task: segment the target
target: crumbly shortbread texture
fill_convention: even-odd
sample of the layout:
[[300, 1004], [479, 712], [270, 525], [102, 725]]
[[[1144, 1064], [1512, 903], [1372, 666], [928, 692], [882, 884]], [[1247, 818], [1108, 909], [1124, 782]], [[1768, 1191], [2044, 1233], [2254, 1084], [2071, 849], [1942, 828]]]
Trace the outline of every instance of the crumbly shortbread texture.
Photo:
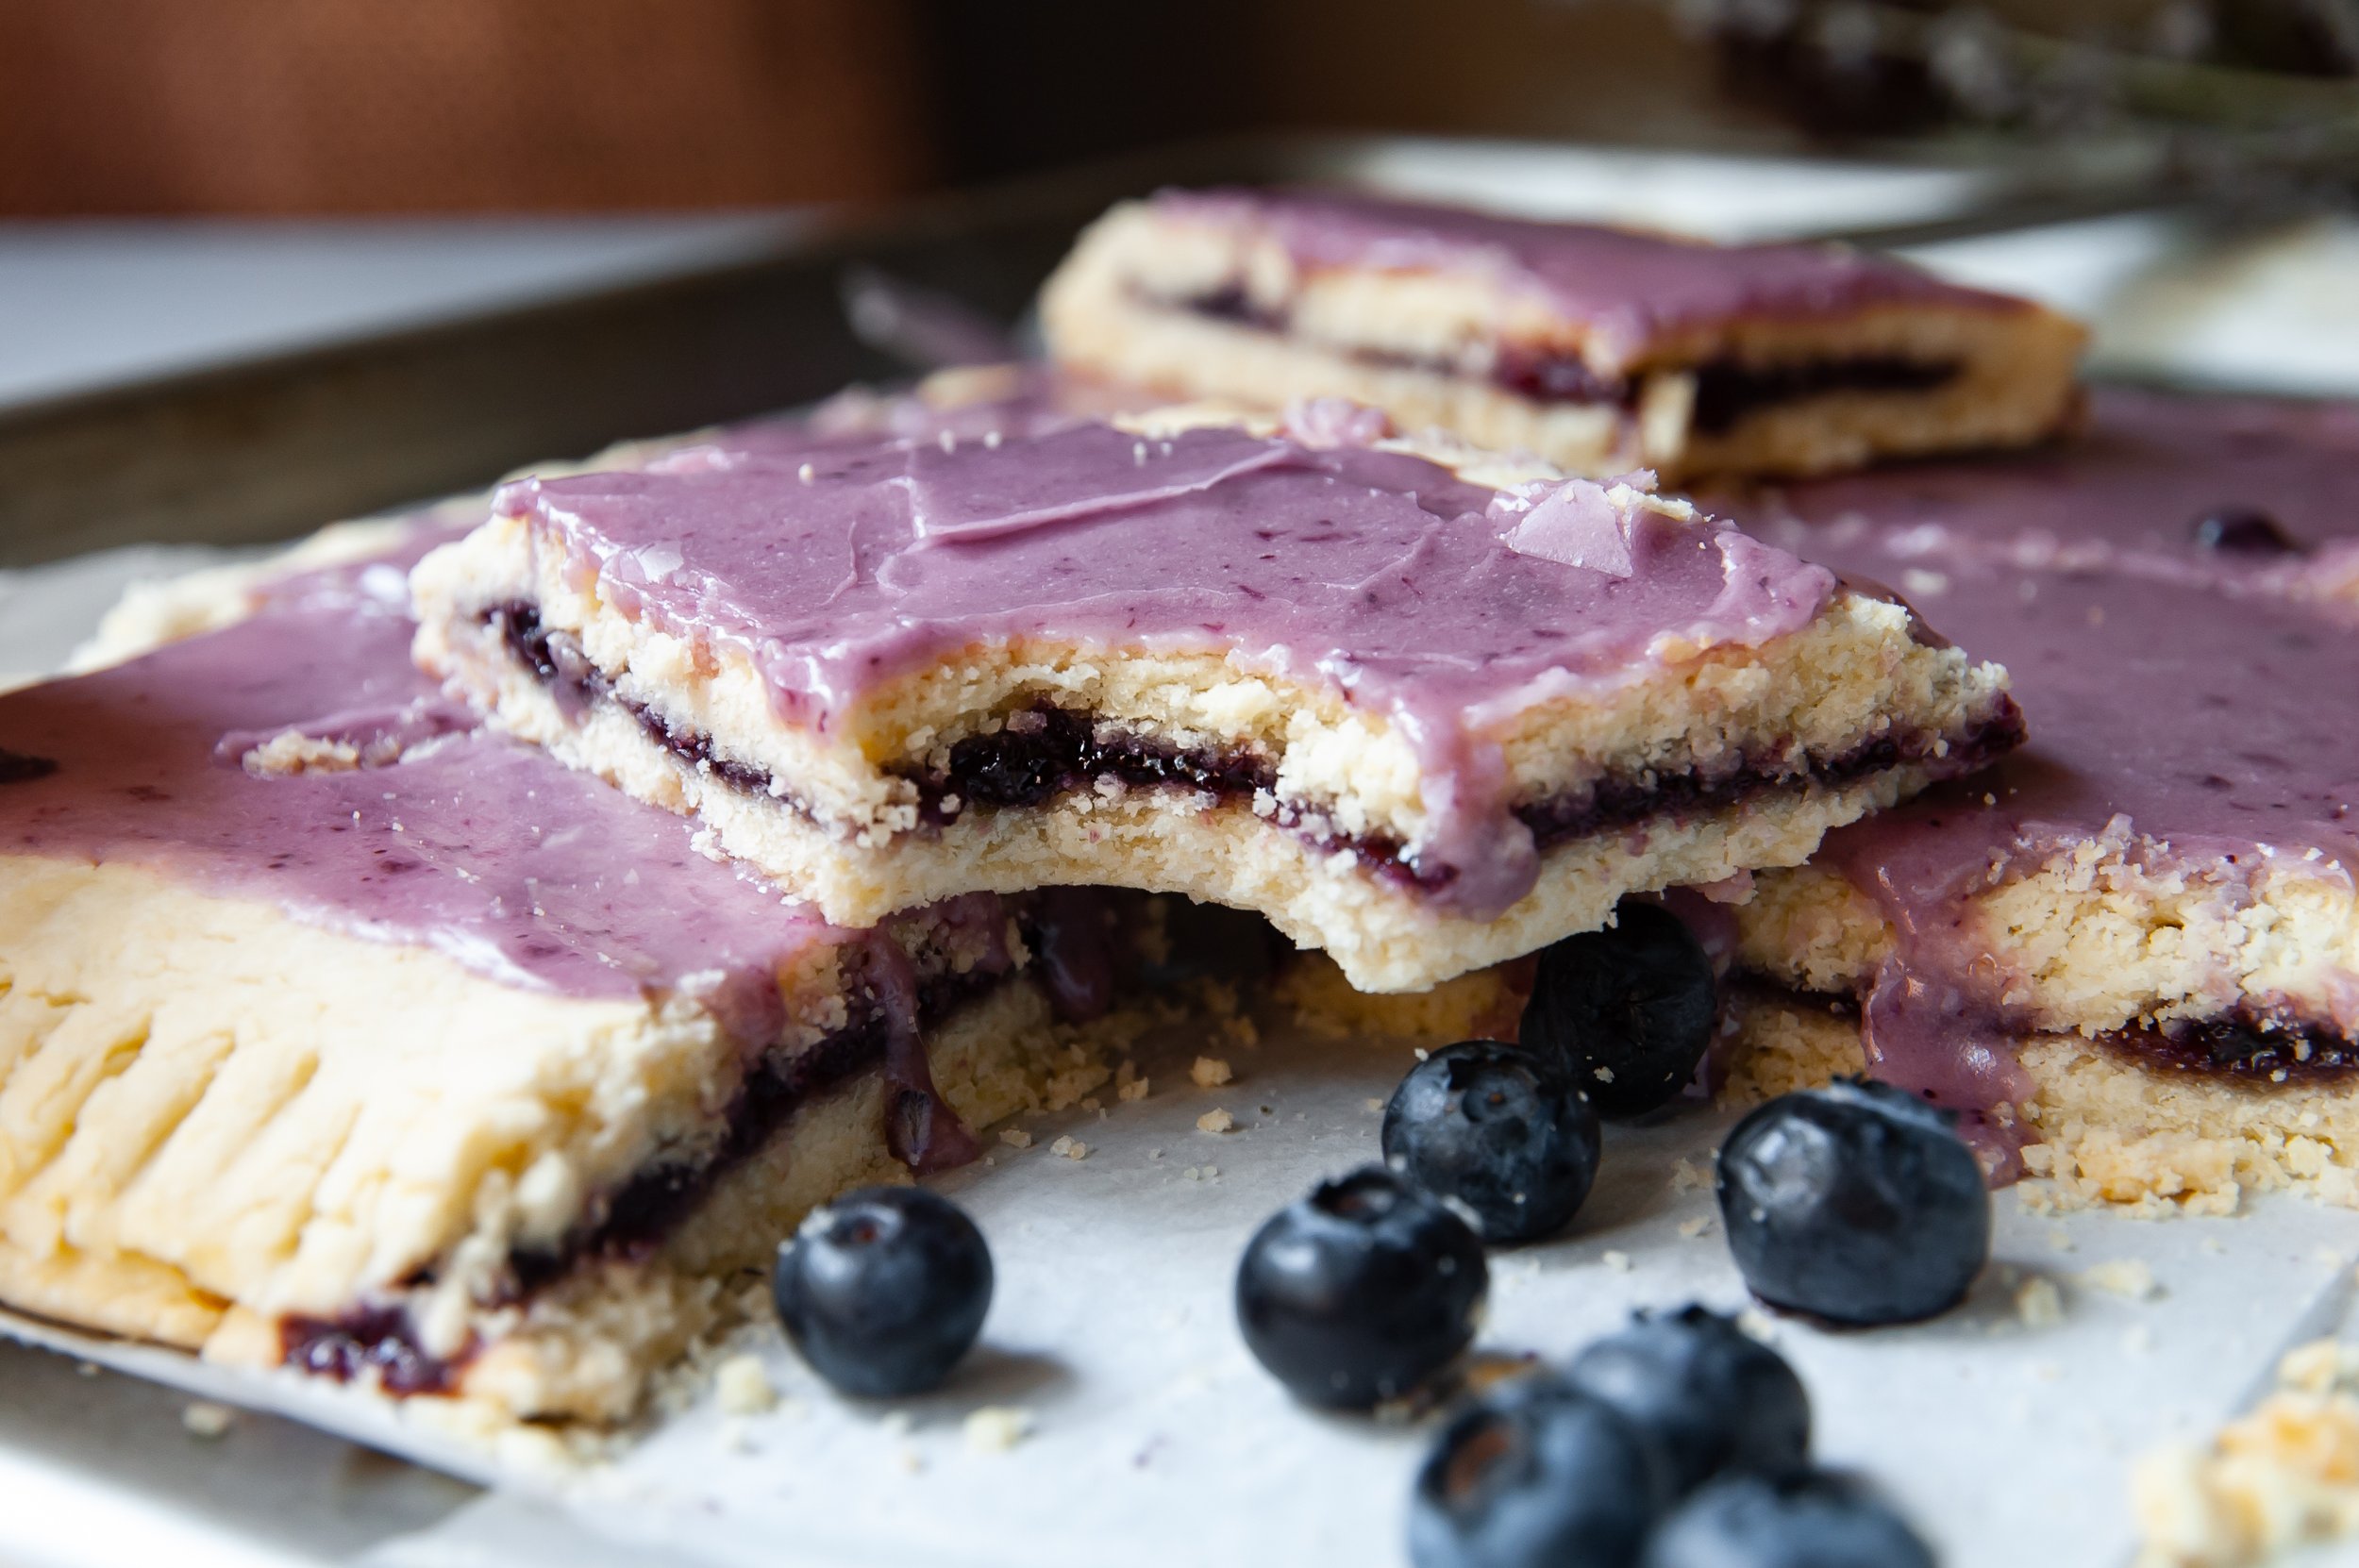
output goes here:
[[[1233, 656], [1049, 642], [986, 644], [887, 687], [823, 732], [779, 720], [764, 678], [741, 648], [676, 638], [626, 611], [516, 516], [502, 516], [423, 560], [413, 575], [420, 660], [510, 731], [650, 802], [704, 821], [722, 849], [798, 888], [845, 925], [962, 892], [1097, 883], [1180, 893], [1263, 912], [1300, 945], [1328, 950], [1361, 990], [1414, 991], [1601, 924], [1622, 895], [1800, 862], [1827, 829], [1914, 793], [1936, 772], [1949, 737], [1970, 735], [2002, 701], [2004, 672], [1916, 640], [1904, 607], [1846, 591], [1805, 629], [1756, 648], [1668, 649], [1605, 692], [1537, 697], [1500, 721], [1510, 794], [1539, 801], [1597, 782], [1714, 773], [1756, 758], [1840, 760], [1889, 741], [1926, 755], [1829, 785], [1788, 776], [1732, 807], [1681, 813], [1562, 842], [1544, 851], [1539, 886], [1496, 921], [1455, 918], [1406, 881], [1270, 819], [1293, 812], [1335, 835], [1417, 843], [1432, 815], [1410, 740], [1335, 692], [1280, 679]], [[1026, 725], [1044, 707], [1081, 715], [1102, 734], [1273, 762], [1277, 788], [1250, 797], [1103, 779], [1033, 808], [978, 810], [923, 826], [911, 773], [941, 764], [959, 741]], [[519, 659], [501, 607], [529, 606], [541, 635], [565, 638], [553, 677]], [[766, 791], [727, 777], [730, 766], [772, 780]], [[594, 683], [566, 685], [568, 661]]]
[[[2293, 1188], [2338, 1204], [2359, 1205], [2359, 1100], [2342, 1081], [2256, 1083], [2150, 1068], [2114, 1045], [2071, 1034], [2033, 1034], [2019, 1039], [2019, 1059], [2033, 1090], [2020, 1108], [2027, 1198], [2035, 1203], [2069, 1209], [2114, 1205], [2141, 1215], [2234, 1212], [2246, 1193]], [[1867, 1069], [1855, 1017], [1825, 1002], [1739, 990], [1729, 1001], [1735, 1043], [1722, 1097], [1731, 1104], [1750, 1104]]]
[[[590, 1000], [499, 984], [438, 953], [352, 938], [301, 923], [268, 904], [213, 895], [131, 866], [0, 859], [0, 1298], [24, 1311], [242, 1361], [276, 1362], [288, 1318], [340, 1320], [361, 1309], [400, 1309], [425, 1352], [460, 1367], [457, 1395], [506, 1419], [618, 1421], [635, 1410], [649, 1375], [717, 1322], [726, 1276], [753, 1266], [804, 1209], [856, 1180], [892, 1177], [874, 1074], [810, 1104], [754, 1159], [733, 1167], [651, 1259], [592, 1259], [521, 1303], [503, 1299], [510, 1255], [560, 1246], [594, 1200], [655, 1162], [692, 1159], [719, 1140], [730, 1092], [751, 1064], [694, 1001]], [[1018, 981], [962, 1007], [930, 1040], [938, 1087], [962, 1116], [980, 1124], [1105, 1074], [1094, 1057], [1053, 1027], [1036, 990]], [[818, 1038], [844, 1018], [834, 949], [820, 946], [804, 973], [780, 976], [792, 1043]]]
[[[2062, 848], [2044, 863], [1971, 893], [1961, 905], [1963, 926], [1953, 939], [2001, 976], [1999, 1004], [2037, 1030], [2088, 1033], [2215, 1018], [2247, 1003], [2287, 1006], [2313, 1018], [2333, 1018], [2359, 975], [2359, 898], [2349, 871], [2322, 857], [2276, 856], [2254, 869], [2171, 863], [2119, 826]], [[1757, 876], [1753, 899], [1734, 909], [1745, 967], [1797, 991], [1839, 995], [1864, 994], [1895, 949], [1895, 931], [1873, 899], [1844, 876], [1824, 867], [1809, 866]]]
[[[1538, 296], [1477, 274], [1425, 266], [1307, 268], [1254, 226], [1134, 203], [1117, 207], [1089, 229], [1043, 293], [1041, 318], [1059, 362], [1180, 398], [1227, 397], [1271, 409], [1307, 398], [1344, 397], [1384, 410], [1402, 429], [1446, 428], [1487, 448], [1531, 451], [1572, 471], [1604, 475], [1643, 464], [1678, 477], [1744, 474], [1800, 475], [1850, 470], [1882, 458], [2024, 444], [2057, 435], [2079, 416], [2074, 367], [2085, 335], [2074, 322], [2026, 302], [1875, 303], [1833, 314], [1740, 315], [1656, 336], [1633, 355], [1612, 350]], [[1951, 378], [1923, 389], [1834, 389], [1750, 409], [1724, 429], [1699, 429], [1694, 419], [1695, 366], [1724, 360], [1764, 370], [1849, 358], [1956, 365]], [[1502, 350], [1564, 355], [1635, 388], [1629, 404], [1533, 399], [1489, 378]], [[1189, 301], [1222, 295], [1242, 300], [1258, 322], [1216, 318], [1187, 309]]]
[[2132, 1499], [2142, 1542], [2138, 1568], [2252, 1568], [2294, 1548], [2359, 1534], [2359, 1350], [2332, 1338], [2299, 1345], [2281, 1359], [2274, 1387], [2252, 1409], [2226, 1423], [2209, 1444], [2172, 1443], [2140, 1456], [2132, 1473]]

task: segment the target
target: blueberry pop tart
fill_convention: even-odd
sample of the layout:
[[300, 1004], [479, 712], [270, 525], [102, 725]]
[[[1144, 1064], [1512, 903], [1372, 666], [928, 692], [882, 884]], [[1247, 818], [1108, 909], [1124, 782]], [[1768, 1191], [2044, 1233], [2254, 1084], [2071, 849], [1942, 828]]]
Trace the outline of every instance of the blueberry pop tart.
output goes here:
[[1180, 397], [1226, 397], [1275, 409], [1303, 398], [1344, 396], [1384, 410], [1402, 429], [1446, 428], [1487, 448], [1531, 451], [1571, 471], [1601, 475], [1644, 463], [1672, 479], [1715, 474], [1805, 475], [1849, 469], [1878, 458], [2032, 443], [2067, 425], [2078, 405], [2073, 370], [2083, 334], [2068, 320], [2025, 300], [1953, 286], [1906, 264], [1822, 244], [1719, 245], [1615, 228], [1525, 221], [1335, 191], [1173, 191], [1113, 209], [1087, 232], [1043, 294], [1043, 325], [1060, 362]]
[[1410, 450], [1334, 409], [1297, 438], [1227, 426], [1074, 425], [1053, 431], [796, 447], [711, 442], [633, 473], [522, 481], [501, 492], [489, 523], [415, 570], [420, 659], [513, 732], [649, 801], [698, 817], [719, 848], [806, 891], [831, 918], [849, 924], [957, 892], [1092, 883], [1182, 893], [1263, 912], [1299, 944], [1325, 948], [1362, 990], [1412, 991], [1606, 922], [1621, 894], [1801, 860], [1826, 829], [1988, 759], [2018, 738], [2002, 674], [1928, 636], [1908, 610], [1639, 488], [1485, 470], [1478, 454]]
[[2359, 1193], [2359, 409], [2100, 393], [2090, 440], [2067, 454], [1825, 481], [1753, 504], [1748, 523], [1810, 558], [1896, 583], [1950, 631], [2008, 665], [2031, 742], [1984, 776], [1934, 790], [1892, 813], [1833, 832], [1809, 867], [1763, 876], [1736, 916], [1744, 965], [1760, 984], [1744, 1008], [1751, 1054], [1738, 1077], [1762, 1090], [1866, 1064], [1967, 1114], [1999, 1175], [2040, 1177], [2061, 1200], [2228, 1208], [2248, 1189], [2300, 1182], [2351, 1202]]
[[655, 1372], [727, 1317], [739, 1271], [760, 1268], [801, 1209], [851, 1184], [969, 1153], [968, 1128], [1094, 1079], [1095, 1060], [1068, 1023], [1102, 999], [1087, 913], [1015, 907], [985, 894], [846, 932], [760, 879], [695, 852], [690, 826], [485, 728], [413, 668], [405, 602], [371, 593], [383, 575], [359, 569], [282, 582], [230, 625], [99, 672], [0, 695], [0, 1304], [66, 1323], [417, 1396], [411, 1408], [497, 1433], [592, 1427], [627, 1417]]

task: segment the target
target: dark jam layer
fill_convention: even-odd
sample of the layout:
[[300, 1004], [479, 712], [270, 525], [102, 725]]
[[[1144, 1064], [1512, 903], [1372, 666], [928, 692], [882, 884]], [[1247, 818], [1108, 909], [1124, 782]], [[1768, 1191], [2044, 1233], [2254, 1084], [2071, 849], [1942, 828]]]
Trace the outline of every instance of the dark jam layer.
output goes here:
[[[901, 770], [919, 792], [921, 820], [939, 826], [971, 809], [1034, 808], [1108, 777], [1132, 787], [1178, 787], [1240, 800], [1275, 788], [1276, 767], [1258, 755], [1185, 749], [1113, 730], [1089, 715], [1045, 705], [1012, 714], [1000, 731], [957, 742], [942, 770]], [[1808, 783], [1835, 788], [1932, 753], [1940, 735], [1885, 736], [1844, 755], [1794, 766], [1782, 756], [1710, 774], [1650, 774], [1643, 779], [1602, 778], [1581, 790], [1513, 808], [1539, 848], [1657, 819], [1720, 811], [1767, 791]], [[543, 628], [535, 606], [512, 602], [484, 612], [517, 659], [577, 703], [613, 695], [605, 677], [576, 654], [570, 634]], [[1350, 849], [1380, 874], [1431, 893], [1449, 884], [1452, 868], [1421, 869], [1400, 840], [1382, 834], [1335, 834], [1318, 830], [1298, 809], [1282, 803], [1268, 820], [1325, 850]], [[650, 710], [628, 706], [649, 736], [674, 754], [738, 788], [811, 815], [786, 784], [761, 770], [717, 757], [709, 737], [677, 728]], [[2025, 732], [2018, 709], [2007, 703], [1963, 734], [1947, 737], [1946, 772], [1970, 771], [2021, 744]]]
[[[2249, 1018], [2234, 1014], [2196, 1022], [2181, 1022], [2159, 1028], [2133, 1028], [2106, 1031], [2096, 1042], [2134, 1065], [2147, 1069], [2234, 1082], [2257, 1088], [2343, 1079], [2359, 1072], [2359, 1043], [2326, 1025], [2263, 1026]], [[1859, 999], [1846, 994], [1798, 991], [1754, 976], [1739, 976], [1735, 984], [1762, 997], [1820, 1009], [1856, 1023], [1860, 1014]], [[2041, 1036], [2021, 1034], [2016, 1037], [2026, 1044]]]
[[361, 1307], [333, 1318], [293, 1316], [281, 1321], [282, 1362], [306, 1373], [346, 1383], [375, 1374], [381, 1391], [394, 1396], [447, 1394], [456, 1389], [458, 1374], [473, 1351], [448, 1362], [427, 1354], [417, 1343], [406, 1309], [398, 1307]]
[[2252, 1020], [2233, 1016], [2167, 1026], [2162, 1028], [2114, 1031], [2102, 1037], [2109, 1045], [2140, 1063], [2157, 1069], [2267, 1085], [2341, 1079], [2359, 1068], [2359, 1043], [2325, 1026], [2300, 1025], [2265, 1027]]
[[[887, 1068], [895, 1025], [883, 980], [856, 978], [845, 995], [850, 1021], [811, 1046], [788, 1058], [765, 1059], [739, 1089], [725, 1113], [722, 1138], [697, 1159], [652, 1165], [635, 1176], [603, 1203], [601, 1217], [554, 1247], [510, 1253], [507, 1303], [524, 1301], [590, 1257], [639, 1261], [654, 1251], [727, 1173], [763, 1148], [804, 1104], [862, 1075]], [[422, 1349], [406, 1308], [392, 1305], [360, 1307], [333, 1318], [290, 1316], [279, 1324], [282, 1362], [342, 1382], [375, 1376], [383, 1393], [398, 1396], [450, 1393], [475, 1348], [445, 1361]], [[941, 1109], [930, 1089], [893, 1083], [886, 1123], [887, 1146], [906, 1164], [924, 1169]], [[964, 974], [946, 974], [919, 983], [916, 1025], [923, 1031], [1010, 976], [979, 966]], [[428, 1270], [404, 1283], [413, 1287], [432, 1282]]]
[[[1764, 367], [1720, 359], [1687, 367], [1696, 383], [1690, 426], [1705, 436], [1722, 435], [1757, 410], [1840, 392], [1916, 392], [1932, 390], [1955, 379], [1962, 367], [1954, 360], [1916, 360], [1896, 355], [1851, 355]], [[1616, 406], [1627, 410], [1636, 407], [1641, 384], [1626, 377], [1601, 375], [1578, 356], [1510, 347], [1500, 348], [1488, 378], [1501, 389], [1537, 402]], [[1259, 308], [1236, 286], [1184, 301], [1180, 308], [1197, 315], [1281, 336], [1289, 329], [1284, 315]], [[1441, 375], [1457, 374], [1447, 363], [1364, 350], [1350, 357], [1371, 363], [1408, 367]]]

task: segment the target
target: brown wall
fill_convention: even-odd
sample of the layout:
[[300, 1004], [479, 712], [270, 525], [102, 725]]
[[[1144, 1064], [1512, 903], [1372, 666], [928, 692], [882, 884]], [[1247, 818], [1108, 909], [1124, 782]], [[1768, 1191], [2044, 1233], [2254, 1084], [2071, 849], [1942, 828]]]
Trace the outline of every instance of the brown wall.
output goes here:
[[0, 0], [0, 211], [21, 213], [238, 212], [694, 207], [885, 195], [923, 184], [929, 174], [919, 28], [903, 0]]

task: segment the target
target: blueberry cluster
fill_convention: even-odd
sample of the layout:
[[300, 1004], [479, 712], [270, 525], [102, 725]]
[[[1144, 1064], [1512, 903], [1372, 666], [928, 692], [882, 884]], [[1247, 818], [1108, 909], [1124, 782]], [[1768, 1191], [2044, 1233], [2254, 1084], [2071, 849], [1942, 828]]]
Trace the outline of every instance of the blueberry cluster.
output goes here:
[[1476, 1401], [1447, 1426], [1417, 1475], [1410, 1512], [1410, 1556], [1419, 1568], [1932, 1568], [1931, 1550], [1889, 1507], [1858, 1481], [1810, 1465], [1808, 1398], [1786, 1361], [1723, 1317], [1693, 1306], [1665, 1316], [1640, 1315], [1626, 1328], [1589, 1346], [1566, 1366], [1524, 1376]]
[[[1683, 924], [1656, 905], [1629, 903], [1611, 930], [1571, 938], [1542, 954], [1517, 1043], [1471, 1040], [1430, 1054], [1405, 1076], [1384, 1109], [1380, 1163], [1326, 1182], [1269, 1218], [1246, 1245], [1235, 1279], [1235, 1315], [1247, 1348], [1303, 1403], [1361, 1411], [1432, 1391], [1474, 1342], [1489, 1283], [1485, 1246], [1540, 1243], [1572, 1222], [1598, 1176], [1604, 1120], [1650, 1116], [1698, 1078], [1718, 1013], [1713, 962]], [[1411, 1511], [1411, 1554], [1418, 1568], [1913, 1568], [1932, 1561], [1924, 1543], [1869, 1490], [1810, 1464], [1810, 1403], [1792, 1368], [1727, 1318], [1693, 1306], [1635, 1320], [1560, 1367], [1527, 1375], [1477, 1399], [1449, 1423], [1417, 1477]], [[1945, 1113], [1902, 1090], [1862, 1079], [1782, 1096], [1747, 1115], [1722, 1145], [1718, 1197], [1732, 1254], [1750, 1292], [1772, 1306], [1850, 1326], [1908, 1322], [1945, 1310], [1963, 1297], [1989, 1254], [1990, 1205], [1981, 1168]], [[938, 1387], [976, 1341], [993, 1292], [992, 1259], [979, 1230], [953, 1203], [917, 1188], [858, 1191], [811, 1214], [779, 1256], [773, 1291], [785, 1331], [814, 1370], [844, 1393], [903, 1396]]]
[[[1247, 1245], [1235, 1281], [1244, 1340], [1266, 1369], [1308, 1405], [1363, 1410], [1434, 1388], [1473, 1342], [1488, 1279], [1483, 1247], [1543, 1242], [1573, 1220], [1599, 1174], [1602, 1120], [1649, 1116], [1679, 1097], [1699, 1075], [1718, 1014], [1714, 964], [1684, 925], [1659, 906], [1627, 903], [1612, 929], [1573, 938], [1543, 953], [1516, 1043], [1470, 1040], [1430, 1054], [1404, 1077], [1386, 1106], [1380, 1136], [1384, 1162], [1324, 1184], [1268, 1221]], [[1868, 1489], [1810, 1465], [1808, 1397], [1790, 1366], [1725, 1318], [1696, 1306], [1636, 1321], [1558, 1369], [1527, 1376], [1475, 1402], [1449, 1424], [1419, 1475], [1412, 1507], [1411, 1553], [1419, 1568], [1911, 1568], [1932, 1560], [1922, 1541]], [[1888, 1324], [1932, 1316], [1959, 1301], [1987, 1259], [1991, 1215], [1982, 1170], [1947, 1114], [1889, 1085], [1856, 1079], [1781, 1097], [1748, 1115], [1723, 1144], [1718, 1197], [1732, 1254], [1750, 1291], [1769, 1305], [1848, 1325]]]

